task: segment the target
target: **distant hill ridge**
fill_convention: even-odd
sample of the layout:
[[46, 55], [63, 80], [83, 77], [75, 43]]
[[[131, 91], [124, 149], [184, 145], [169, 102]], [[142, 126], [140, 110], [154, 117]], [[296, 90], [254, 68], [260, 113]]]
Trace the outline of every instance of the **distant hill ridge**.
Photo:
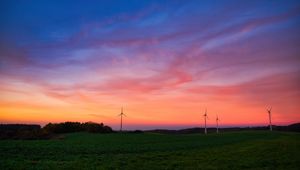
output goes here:
[[[195, 127], [193, 128], [189, 128], [177, 130], [160, 129], [148, 130], [144, 132], [147, 132], [159, 133], [170, 134], [183, 134], [200, 133], [204, 133], [204, 128]], [[230, 131], [234, 131], [253, 130], [269, 130], [269, 126], [257, 126], [253, 127], [236, 127], [220, 128], [218, 129], [222, 132]], [[300, 132], [300, 123], [295, 123], [285, 126], [279, 126], [273, 125], [273, 130], [278, 131], [287, 131], [296, 132]], [[215, 132], [216, 130], [216, 128], [207, 128], [208, 132]]]
[[[103, 123], [97, 124], [99, 123], [88, 122], [84, 123], [74, 122], [65, 122], [61, 123], [50, 123], [43, 127], [42, 129], [40, 125], [28, 124], [0, 124], [0, 139], [46, 139], [51, 138], [54, 134], [65, 133], [77, 132], [84, 131], [94, 133], [110, 133], [117, 132], [112, 130], [109, 126], [105, 126]], [[196, 128], [189, 128], [177, 130], [160, 129], [148, 130], [144, 131], [140, 130], [130, 131], [124, 131], [131, 133], [139, 133], [148, 132], [152, 133], [173, 134], [187, 134], [200, 133], [204, 133], [204, 128], [194, 127]], [[250, 130], [269, 130], [269, 126], [259, 126], [255, 127], [239, 127], [219, 128], [219, 132], [239, 131]], [[279, 126], [273, 125], [273, 131], [281, 131], [300, 132], [300, 123], [296, 123], [286, 126]], [[216, 128], [207, 128], [208, 133], [216, 133]]]

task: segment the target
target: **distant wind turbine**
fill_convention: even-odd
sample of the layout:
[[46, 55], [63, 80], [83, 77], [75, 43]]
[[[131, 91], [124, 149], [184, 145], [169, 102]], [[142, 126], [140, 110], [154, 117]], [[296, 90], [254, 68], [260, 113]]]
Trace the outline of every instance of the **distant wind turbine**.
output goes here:
[[120, 122], [120, 130], [122, 133], [123, 121], [123, 116], [127, 116], [123, 113], [123, 106], [121, 109], [121, 113], [117, 116], [120, 116], [121, 121]]
[[270, 131], [272, 131], [272, 114], [271, 113], [272, 107], [271, 107], [268, 109], [267, 110], [269, 117], [269, 123]]
[[207, 109], [205, 109], [205, 114], [202, 116], [204, 116], [205, 124], [205, 134], [207, 134], [206, 120], [208, 118], [207, 113]]
[[219, 119], [217, 114], [216, 119], [216, 132], [219, 133]]

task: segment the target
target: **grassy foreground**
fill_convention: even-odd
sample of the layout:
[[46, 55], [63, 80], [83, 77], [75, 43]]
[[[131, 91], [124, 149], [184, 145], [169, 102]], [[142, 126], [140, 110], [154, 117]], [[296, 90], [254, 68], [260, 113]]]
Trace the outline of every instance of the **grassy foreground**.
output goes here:
[[300, 165], [300, 133], [277, 132], [253, 131], [251, 132], [229, 132], [221, 134], [197, 135], [169, 135], [145, 133], [146, 134], [99, 134], [79, 133], [65, 134], [64, 139], [42, 140], [0, 140], [0, 169], [123, 169], [210, 169], [299, 169]]

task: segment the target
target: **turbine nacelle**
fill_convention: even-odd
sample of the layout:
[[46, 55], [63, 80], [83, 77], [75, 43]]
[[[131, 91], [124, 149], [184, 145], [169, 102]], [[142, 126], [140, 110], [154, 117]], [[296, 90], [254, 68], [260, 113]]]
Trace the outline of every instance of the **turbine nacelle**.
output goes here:
[[123, 106], [121, 109], [121, 113], [118, 115], [116, 116], [123, 116], [127, 117], [123, 112]]
[[118, 115], [116, 116], [123, 116], [127, 117], [126, 114], [122, 113], [121, 113]]
[[267, 112], [270, 114], [272, 110], [272, 107], [268, 107], [270, 108], [267, 108]]
[[206, 118], [208, 118], [207, 111], [207, 109], [205, 109], [205, 114], [203, 116]]

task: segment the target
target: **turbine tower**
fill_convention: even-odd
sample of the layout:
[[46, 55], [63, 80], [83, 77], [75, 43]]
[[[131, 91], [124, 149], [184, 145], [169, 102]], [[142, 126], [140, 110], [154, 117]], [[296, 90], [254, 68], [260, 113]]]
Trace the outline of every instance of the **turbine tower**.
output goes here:
[[272, 131], [272, 117], [271, 113], [272, 107], [271, 107], [268, 109], [267, 110], [269, 117], [269, 123], [270, 131]]
[[204, 116], [205, 124], [205, 131], [204, 131], [206, 135], [207, 133], [206, 120], [208, 118], [207, 113], [207, 109], [205, 109], [205, 114], [202, 116]]
[[219, 119], [217, 114], [216, 121], [216, 132], [219, 133]]
[[127, 116], [123, 113], [123, 106], [121, 109], [121, 113], [117, 116], [120, 116], [120, 120], [121, 118], [120, 123], [120, 132], [122, 132], [123, 122], [123, 116]]

